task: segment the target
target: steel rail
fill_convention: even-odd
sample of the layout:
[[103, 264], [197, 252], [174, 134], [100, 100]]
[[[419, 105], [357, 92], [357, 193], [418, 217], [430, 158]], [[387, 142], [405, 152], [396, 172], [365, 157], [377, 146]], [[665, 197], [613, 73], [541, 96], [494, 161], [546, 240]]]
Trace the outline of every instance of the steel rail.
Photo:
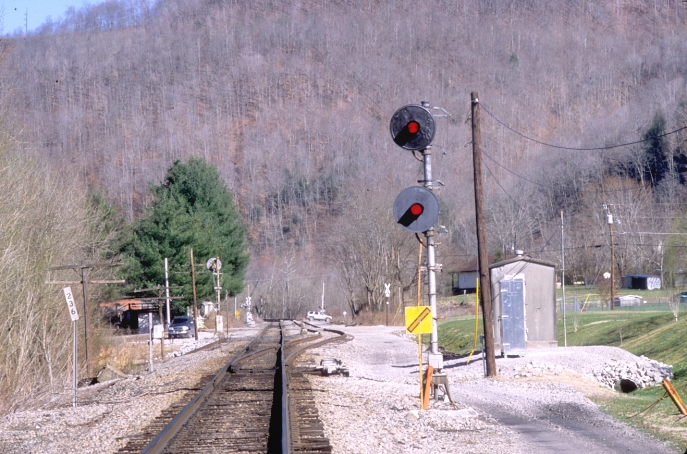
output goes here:
[[[162, 454], [168, 444], [178, 433], [187, 421], [191, 418], [198, 408], [207, 398], [221, 380], [226, 374], [231, 364], [231, 362], [223, 367], [213, 379], [204, 387], [202, 391], [177, 414], [162, 430], [153, 440], [140, 451], [141, 454]], [[268, 327], [268, 325], [245, 347], [236, 355], [239, 356], [249, 349], [251, 345], [257, 341], [261, 337]]]
[[339, 341], [344, 341], [346, 342], [351, 340], [355, 337], [342, 331], [338, 330], [324, 328], [321, 330], [334, 333], [339, 335], [338, 336], [322, 340], [313, 344], [310, 344], [300, 348], [291, 353], [286, 359], [285, 364], [286, 366], [290, 366], [293, 361], [304, 352], [309, 349], [319, 347], [328, 343]]
[[236, 366], [240, 363], [247, 359], [251, 359], [262, 355], [276, 351], [280, 348], [273, 345], [273, 347], [268, 347], [246, 354], [235, 359], [230, 363], [229, 368], [230, 372], [235, 372], [239, 370]]
[[282, 335], [280, 342], [280, 355], [279, 360], [280, 364], [281, 386], [281, 416], [282, 420], [281, 427], [281, 450], [282, 454], [291, 454], [291, 437], [289, 411], [288, 384], [287, 373], [285, 365], [285, 341], [284, 337], [285, 329], [282, 321], [280, 324]]
[[[245, 352], [250, 348], [246, 347], [243, 352], [238, 355], [232, 362], [229, 369], [232, 372], [238, 370], [235, 366], [247, 359], [278, 350], [281, 347], [269, 347], [246, 354]], [[298, 339], [289, 339], [291, 340], [282, 339], [282, 348], [286, 347], [289, 348], [300, 343], [312, 341], [313, 339], [322, 335], [320, 330], [308, 329], [308, 331], [316, 333], [316, 336], [305, 337]], [[278, 320], [282, 329], [284, 320]], [[297, 320], [292, 322], [298, 324]]]

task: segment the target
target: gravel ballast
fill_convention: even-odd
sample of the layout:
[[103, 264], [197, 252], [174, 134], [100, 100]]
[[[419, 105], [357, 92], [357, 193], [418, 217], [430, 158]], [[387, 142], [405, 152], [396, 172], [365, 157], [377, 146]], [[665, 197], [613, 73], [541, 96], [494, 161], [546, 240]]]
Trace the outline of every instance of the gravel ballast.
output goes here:
[[[595, 379], [595, 375], [620, 364], [652, 364], [652, 373], [660, 370], [665, 374], [670, 369], [613, 347], [575, 347], [535, 350], [521, 358], [497, 358], [498, 378], [484, 378], [482, 359], [477, 354], [468, 365], [465, 358], [445, 359], [445, 367], [454, 403], [432, 400], [428, 411], [419, 411], [419, 363], [417, 342], [398, 327], [344, 327], [355, 338], [347, 343], [329, 344], [302, 357], [303, 364], [318, 365], [320, 359], [333, 357], [341, 360], [350, 372], [350, 377], [309, 375], [320, 416], [335, 453], [398, 453], [423, 451], [453, 453], [552, 453], [585, 451], [591, 453], [640, 452], [663, 453], [673, 452], [662, 444], [605, 415], [579, 389], [602, 393], [615, 393]], [[212, 350], [171, 358], [153, 372], [80, 389], [80, 407], [72, 408], [68, 389], [60, 399], [36, 409], [14, 413], [0, 419], [0, 453], [114, 453], [165, 409], [179, 400], [185, 388], [192, 386], [204, 375], [213, 374], [249, 334], [256, 332], [258, 328], [233, 330], [230, 343]]]
[[431, 400], [429, 411], [419, 411], [419, 364], [417, 343], [399, 328], [377, 327], [347, 327], [346, 331], [356, 337], [348, 344], [327, 346], [316, 353], [311, 361], [318, 362], [321, 357], [337, 357], [350, 369], [350, 377], [312, 377], [313, 386], [324, 392], [316, 393], [321, 417], [336, 453], [399, 453], [416, 451], [458, 453], [618, 453], [663, 453], [674, 452], [662, 444], [607, 416], [577, 389], [582, 388], [595, 393], [613, 393], [593, 377], [610, 363], [623, 362], [656, 365], [615, 347], [578, 347], [537, 349], [520, 358], [497, 358], [498, 378], [485, 378], [481, 356], [476, 356], [468, 365], [465, 358], [447, 359], [444, 364], [455, 406], [447, 402]]

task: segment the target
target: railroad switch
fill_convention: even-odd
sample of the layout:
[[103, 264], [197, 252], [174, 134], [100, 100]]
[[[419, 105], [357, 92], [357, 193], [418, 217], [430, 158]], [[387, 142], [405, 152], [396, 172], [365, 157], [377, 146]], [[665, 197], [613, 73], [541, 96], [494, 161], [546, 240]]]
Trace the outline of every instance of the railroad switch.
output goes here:
[[327, 376], [336, 374], [340, 374], [347, 377], [349, 376], [349, 370], [344, 366], [342, 366], [342, 361], [338, 359], [332, 358], [326, 358], [320, 360], [320, 366], [315, 368], [315, 369], [320, 371], [323, 376]]

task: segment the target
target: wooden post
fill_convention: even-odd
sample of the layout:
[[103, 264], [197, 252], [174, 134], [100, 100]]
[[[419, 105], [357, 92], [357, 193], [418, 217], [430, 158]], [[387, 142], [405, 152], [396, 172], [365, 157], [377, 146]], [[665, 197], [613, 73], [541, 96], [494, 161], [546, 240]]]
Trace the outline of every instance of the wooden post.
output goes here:
[[426, 377], [423, 390], [422, 401], [422, 409], [427, 411], [428, 407], [433, 373], [433, 367], [428, 365], [426, 372]]
[[[161, 339], [160, 337], [161, 353], [161, 362], [164, 362], [165, 358], [164, 339], [164, 321], [163, 306], [160, 301], [162, 300], [158, 299], [158, 305], [160, 321], [163, 326], [163, 331]], [[157, 296], [160, 296], [159, 292]]]
[[687, 415], [687, 409], [681, 399], [679, 395], [675, 389], [669, 379], [665, 379], [661, 382], [664, 388], [671, 398], [681, 414], [683, 415]]
[[473, 160], [475, 205], [476, 211], [476, 221], [480, 283], [481, 292], [480, 293], [483, 317], [483, 323], [487, 376], [493, 377], [497, 375], [495, 359], [492, 311], [491, 285], [488, 264], [488, 256], [485, 226], [483, 200], [480, 117], [478, 93], [472, 91], [471, 97]]
[[195, 330], [195, 339], [197, 342], [198, 338], [198, 331], [199, 329], [197, 319], [197, 297], [196, 292], [195, 271], [194, 256], [193, 249], [190, 250], [191, 270], [192, 283], [193, 303], [193, 313]]
[[90, 312], [88, 308], [89, 290], [89, 283], [94, 284], [124, 284], [125, 280], [97, 280], [89, 281], [88, 274], [88, 269], [92, 268], [113, 267], [123, 265], [119, 262], [116, 263], [86, 263], [79, 265], [61, 265], [48, 267], [48, 271], [67, 270], [81, 270], [81, 281], [58, 281], [46, 280], [45, 284], [52, 285], [60, 285], [81, 284], [83, 290], [84, 308], [85, 342], [87, 373], [89, 378], [93, 378], [92, 371], [91, 357], [90, 328]]
[[81, 272], [84, 306], [85, 341], [86, 364], [87, 368], [87, 374], [88, 378], [92, 378], [91, 350], [90, 335], [90, 312], [88, 306], [89, 293], [88, 284], [88, 268], [82, 266]]

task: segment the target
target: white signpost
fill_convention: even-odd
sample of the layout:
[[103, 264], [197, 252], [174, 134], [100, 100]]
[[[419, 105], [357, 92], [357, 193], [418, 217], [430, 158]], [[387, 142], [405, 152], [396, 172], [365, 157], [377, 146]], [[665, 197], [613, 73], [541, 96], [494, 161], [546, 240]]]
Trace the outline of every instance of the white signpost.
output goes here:
[[391, 292], [390, 291], [390, 283], [384, 283], [385, 289], [384, 293], [386, 298], [385, 315], [385, 323], [387, 327], [388, 325], [388, 318], [389, 300]]
[[77, 327], [76, 323], [79, 318], [73, 294], [70, 287], [65, 287], [63, 290], [67, 304], [69, 313], [73, 324], [73, 407], [77, 407], [77, 395], [78, 377], [77, 362], [78, 354], [77, 345], [78, 347], [77, 338]]
[[76, 322], [79, 318], [74, 298], [70, 287], [64, 287], [63, 290], [66, 299], [69, 312], [72, 321]]

